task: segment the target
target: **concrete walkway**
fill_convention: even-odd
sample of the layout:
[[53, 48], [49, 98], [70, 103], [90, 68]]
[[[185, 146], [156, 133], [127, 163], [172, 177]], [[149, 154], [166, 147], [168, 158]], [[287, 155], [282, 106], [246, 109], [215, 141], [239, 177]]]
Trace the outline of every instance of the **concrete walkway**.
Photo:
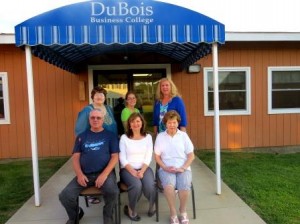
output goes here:
[[[222, 195], [216, 195], [216, 176], [205, 166], [203, 162], [196, 158], [192, 166], [194, 190], [195, 190], [196, 212], [197, 218], [192, 220], [192, 213], [191, 198], [188, 204], [188, 212], [190, 219], [190, 223], [199, 224], [261, 224], [266, 223], [248, 206], [226, 185], [222, 182]], [[34, 197], [30, 198], [16, 213], [6, 224], [65, 224], [67, 220], [67, 216], [64, 209], [61, 205], [58, 199], [58, 194], [74, 176], [70, 159], [41, 189], [41, 199], [42, 203], [40, 207], [35, 207]], [[86, 213], [80, 222], [82, 224], [97, 224], [102, 223], [102, 209], [103, 203], [92, 205], [86, 209], [83, 199], [79, 203]], [[168, 223], [169, 211], [164, 195], [160, 192], [159, 199], [159, 223]], [[155, 218], [155, 214], [151, 219], [146, 215], [147, 211], [147, 204], [146, 200], [143, 196], [139, 204], [139, 213], [142, 219], [139, 223], [147, 224], [156, 223]], [[121, 220], [122, 224], [132, 223], [122, 212]], [[127, 202], [127, 193], [123, 193], [121, 197], [122, 208]]]

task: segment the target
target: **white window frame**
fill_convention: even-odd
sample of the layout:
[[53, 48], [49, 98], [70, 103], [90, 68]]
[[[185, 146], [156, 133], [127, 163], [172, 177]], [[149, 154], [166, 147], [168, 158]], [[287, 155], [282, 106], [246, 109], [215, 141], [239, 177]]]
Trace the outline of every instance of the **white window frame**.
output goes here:
[[9, 104], [8, 83], [8, 79], [7, 72], [0, 72], [0, 77], [2, 80], [3, 95], [4, 109], [5, 116], [4, 118], [0, 118], [0, 125], [3, 124], [10, 124], [10, 113]]
[[[251, 72], [251, 68], [249, 67], [220, 67], [218, 68], [219, 72], [228, 71], [240, 71], [245, 72], [246, 76], [246, 104], [246, 109], [244, 110], [220, 110], [219, 114], [222, 115], [226, 116], [233, 115], [250, 115], [251, 113], [251, 77], [250, 79]], [[214, 111], [209, 111], [208, 108], [208, 87], [207, 82], [208, 72], [213, 72], [213, 68], [211, 67], [206, 67], [203, 69], [204, 73], [204, 115], [207, 116], [212, 116], [214, 115]]]
[[298, 66], [279, 66], [277, 67], [271, 66], [269, 67], [268, 68], [268, 114], [285, 114], [296, 113], [300, 113], [300, 108], [292, 108], [274, 109], [272, 107], [272, 72], [275, 71], [300, 71], [300, 67]]

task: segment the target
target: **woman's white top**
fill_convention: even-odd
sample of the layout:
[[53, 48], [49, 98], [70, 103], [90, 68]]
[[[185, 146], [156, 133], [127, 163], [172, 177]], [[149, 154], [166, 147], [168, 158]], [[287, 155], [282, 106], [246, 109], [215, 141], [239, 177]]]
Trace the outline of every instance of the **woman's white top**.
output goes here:
[[137, 140], [132, 139], [128, 138], [124, 133], [121, 137], [119, 145], [120, 149], [120, 153], [119, 155], [121, 166], [121, 168], [123, 168], [128, 164], [129, 164], [135, 169], [141, 169], [143, 165], [144, 164], [149, 165], [151, 163], [153, 150], [153, 144], [152, 137], [150, 134], [146, 134], [144, 138]]
[[[184, 132], [178, 129], [176, 133], [173, 137], [169, 135], [168, 135], [166, 131], [159, 133], [156, 138], [154, 149], [155, 154], [160, 156], [163, 163], [167, 166], [172, 166], [176, 168], [178, 168], [182, 167], [187, 159], [187, 155], [192, 152], [194, 151], [194, 147], [189, 137], [186, 132]], [[186, 169], [191, 170], [189, 166], [188, 168]]]

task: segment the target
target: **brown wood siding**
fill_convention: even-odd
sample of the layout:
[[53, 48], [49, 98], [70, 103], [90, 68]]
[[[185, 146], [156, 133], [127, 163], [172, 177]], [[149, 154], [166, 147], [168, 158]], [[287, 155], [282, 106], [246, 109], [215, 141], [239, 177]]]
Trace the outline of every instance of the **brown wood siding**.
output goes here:
[[[248, 43], [227, 43], [219, 49], [219, 67], [251, 67], [251, 114], [238, 116], [220, 116], [221, 149], [234, 149], [258, 147], [294, 146], [300, 144], [300, 114], [268, 114], [267, 101], [267, 70], [268, 66], [300, 66], [300, 42], [286, 43]], [[33, 56], [33, 64], [37, 129], [38, 153], [39, 157], [71, 155], [74, 142], [74, 125], [78, 112], [89, 102], [89, 93], [86, 87], [86, 101], [79, 101], [78, 82], [83, 81], [88, 84], [87, 71], [83, 71], [80, 75], [75, 75], [60, 69]], [[10, 112], [11, 124], [7, 125], [0, 125], [0, 158], [18, 158], [31, 157], [27, 87], [25, 60], [25, 52], [13, 45], [0, 45], [0, 71], [8, 74]], [[203, 68], [199, 74], [188, 74], [175, 63], [172, 67], [172, 78], [180, 91], [185, 102], [187, 110], [188, 124], [187, 130], [194, 144], [197, 149], [214, 149], [214, 118], [210, 116], [204, 116], [204, 97]], [[202, 68], [212, 66], [211, 55], [199, 60]]]
[[[77, 113], [81, 108], [81, 102], [79, 102], [78, 89], [78, 80], [82, 79], [82, 75], [75, 75], [60, 69], [33, 56], [33, 70], [36, 113], [38, 155], [41, 157], [56, 156], [66, 156], [71, 155], [74, 142], [74, 123], [77, 117]], [[20, 158], [31, 157], [31, 150], [29, 121], [28, 102], [27, 83], [25, 61], [25, 52], [13, 45], [0, 45], [0, 71], [8, 74], [10, 112], [11, 124], [7, 125], [0, 125], [0, 158]]]
[[26, 150], [30, 148], [29, 136], [28, 131], [24, 131], [29, 127], [28, 119], [24, 119], [24, 117], [28, 117], [28, 98], [26, 93], [23, 92], [27, 90], [26, 83], [26, 77], [22, 75], [26, 70], [20, 66], [20, 62], [24, 61], [24, 58], [14, 46], [4, 46], [0, 46], [0, 72], [7, 72], [8, 80], [9, 95], [10, 115], [11, 124], [4, 125], [0, 125], [0, 146], [1, 158], [18, 158], [27, 157], [32, 154]]
[[[251, 114], [238, 116], [221, 116], [220, 121], [221, 149], [234, 149], [258, 147], [293, 146], [300, 144], [300, 114], [268, 114], [268, 79], [267, 74], [269, 66], [300, 66], [300, 43], [277, 43], [227, 43], [219, 49], [219, 67], [251, 67]], [[204, 117], [204, 102], [203, 70], [198, 74], [187, 74], [184, 72], [180, 72], [180, 67], [176, 66], [172, 66], [172, 78], [182, 94], [187, 107], [188, 119], [188, 131], [195, 145], [199, 149], [214, 149], [214, 122], [213, 117]], [[203, 67], [212, 67], [211, 55], [197, 62]]]

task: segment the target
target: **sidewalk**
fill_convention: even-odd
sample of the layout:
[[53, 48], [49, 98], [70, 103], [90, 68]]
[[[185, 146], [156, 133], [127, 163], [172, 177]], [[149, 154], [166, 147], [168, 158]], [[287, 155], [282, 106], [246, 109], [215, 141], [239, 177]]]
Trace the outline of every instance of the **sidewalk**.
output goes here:
[[[205, 166], [203, 162], [196, 158], [192, 165], [194, 192], [195, 190], [196, 212], [197, 218], [192, 220], [192, 213], [191, 198], [188, 204], [188, 212], [190, 219], [190, 223], [195, 224], [262, 224], [266, 223], [248, 206], [226, 185], [222, 182], [222, 195], [216, 195], [216, 176]], [[41, 207], [35, 207], [34, 202], [34, 197], [30, 198], [16, 213], [6, 224], [65, 224], [67, 220], [67, 216], [64, 209], [61, 205], [58, 199], [58, 194], [74, 176], [70, 159], [41, 189]], [[102, 223], [102, 209], [103, 203], [92, 205], [86, 209], [83, 199], [79, 203], [86, 213], [80, 222], [82, 224], [97, 224]], [[168, 223], [169, 211], [164, 195], [160, 193], [159, 197], [159, 223]], [[147, 204], [146, 200], [143, 196], [139, 204], [139, 213], [142, 218], [141, 222], [134, 222], [146, 224], [155, 223], [155, 214], [151, 219], [146, 215], [147, 209]], [[122, 224], [127, 224], [132, 223], [122, 212], [121, 220]], [[127, 202], [127, 193], [123, 193], [121, 197], [122, 208]]]

